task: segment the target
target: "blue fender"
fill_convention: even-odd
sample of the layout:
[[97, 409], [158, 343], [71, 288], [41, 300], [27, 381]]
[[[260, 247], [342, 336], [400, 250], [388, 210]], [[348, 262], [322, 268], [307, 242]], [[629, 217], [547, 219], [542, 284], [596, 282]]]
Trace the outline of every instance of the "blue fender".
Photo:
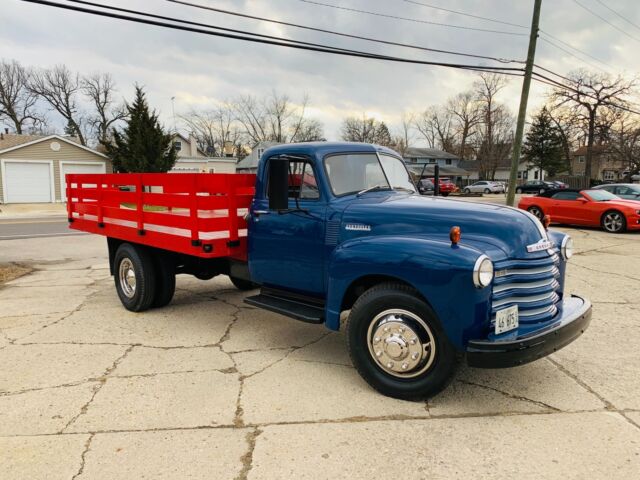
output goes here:
[[325, 319], [327, 328], [339, 330], [339, 318], [344, 296], [350, 286], [360, 278], [373, 275], [380, 275], [398, 279], [416, 288], [433, 309], [450, 340], [461, 351], [469, 339], [480, 338], [487, 327], [491, 288], [478, 289], [474, 286], [472, 278], [473, 267], [477, 259], [483, 252], [469, 245], [451, 245], [450, 240], [419, 237], [385, 236], [359, 237], [344, 243], [334, 250], [329, 260], [328, 273], [328, 286]]

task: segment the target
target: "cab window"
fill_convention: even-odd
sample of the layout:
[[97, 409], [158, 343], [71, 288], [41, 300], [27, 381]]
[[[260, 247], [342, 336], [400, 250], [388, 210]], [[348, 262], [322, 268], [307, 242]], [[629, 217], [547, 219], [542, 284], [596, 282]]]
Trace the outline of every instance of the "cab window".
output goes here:
[[290, 199], [295, 199], [295, 198], [311, 200], [319, 199], [320, 195], [312, 165], [308, 162], [304, 161], [290, 161], [289, 166], [289, 173], [288, 190]]
[[552, 198], [556, 200], [576, 200], [581, 196], [579, 192], [558, 192], [553, 195]]

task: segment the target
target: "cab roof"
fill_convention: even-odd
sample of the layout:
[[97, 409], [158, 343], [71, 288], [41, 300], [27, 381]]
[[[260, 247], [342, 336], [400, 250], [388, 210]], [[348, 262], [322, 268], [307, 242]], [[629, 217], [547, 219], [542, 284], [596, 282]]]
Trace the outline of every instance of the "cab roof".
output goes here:
[[298, 143], [282, 144], [268, 148], [263, 154], [263, 156], [271, 156], [292, 153], [320, 158], [329, 154], [348, 153], [386, 153], [401, 158], [399, 154], [393, 150], [383, 146], [365, 143], [351, 142], [307, 142], [303, 143]]

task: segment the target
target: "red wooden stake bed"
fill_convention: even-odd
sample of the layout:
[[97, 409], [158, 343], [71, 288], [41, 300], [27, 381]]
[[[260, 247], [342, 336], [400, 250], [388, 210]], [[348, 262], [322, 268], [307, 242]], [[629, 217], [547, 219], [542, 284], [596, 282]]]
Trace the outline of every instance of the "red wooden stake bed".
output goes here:
[[66, 190], [68, 217], [71, 228], [131, 242], [204, 258], [226, 257], [247, 261], [247, 226], [244, 216], [247, 212], [254, 194], [255, 174], [182, 174], [146, 173], [141, 174], [70, 174], [66, 176], [67, 186]]

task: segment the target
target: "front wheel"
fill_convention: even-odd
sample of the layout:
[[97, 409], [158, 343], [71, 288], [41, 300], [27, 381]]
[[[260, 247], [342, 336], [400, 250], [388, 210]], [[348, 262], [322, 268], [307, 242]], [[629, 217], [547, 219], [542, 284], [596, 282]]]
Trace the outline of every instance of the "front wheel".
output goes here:
[[517, 188], [516, 191], [517, 194], [522, 194], [523, 192], [524, 191], [520, 188]]
[[484, 193], [486, 194], [490, 194], [491, 192], [492, 191], [488, 188], [485, 188]]
[[626, 229], [626, 218], [622, 213], [618, 211], [613, 210], [605, 213], [602, 218], [601, 223], [604, 230], [610, 233], [623, 233]]
[[469, 188], [465, 188], [463, 191], [463, 193], [468, 195], [469, 194], [471, 193]]
[[535, 206], [532, 206], [527, 209], [529, 213], [530, 213], [542, 221], [544, 217], [544, 215], [542, 211], [539, 207]]
[[362, 377], [375, 389], [385, 395], [402, 399], [423, 399], [434, 395], [443, 389], [453, 377], [457, 364], [455, 351], [438, 321], [434, 312], [418, 295], [415, 289], [401, 284], [387, 283], [373, 287], [360, 296], [351, 309], [347, 327], [347, 343], [352, 362]]

